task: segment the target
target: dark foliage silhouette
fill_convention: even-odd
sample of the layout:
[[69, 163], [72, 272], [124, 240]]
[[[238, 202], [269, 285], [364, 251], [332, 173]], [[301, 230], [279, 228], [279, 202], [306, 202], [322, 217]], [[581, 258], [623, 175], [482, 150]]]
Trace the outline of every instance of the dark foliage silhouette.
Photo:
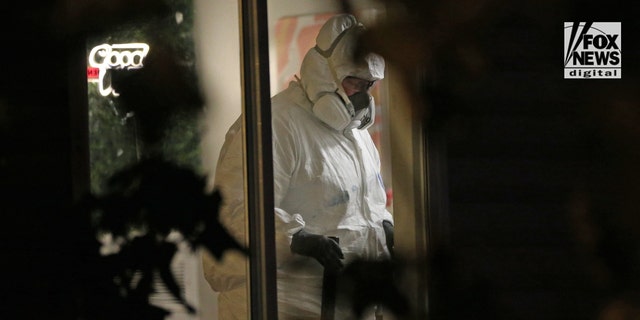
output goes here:
[[170, 268], [171, 261], [178, 249], [175, 243], [167, 239], [172, 230], [180, 234], [192, 249], [204, 247], [220, 260], [225, 250], [238, 250], [247, 254], [246, 249], [235, 241], [218, 221], [218, 208], [222, 201], [218, 193], [205, 194], [205, 180], [190, 170], [159, 159], [147, 159], [115, 174], [109, 181], [105, 195], [87, 197], [82, 207], [95, 234], [110, 233], [119, 247], [114, 253], [99, 255], [101, 243], [93, 242], [92, 261], [83, 268], [91, 273], [86, 275], [85, 292], [82, 296], [82, 313], [92, 319], [108, 319], [114, 315], [136, 319], [161, 319], [167, 314], [162, 309], [149, 305], [148, 298], [153, 291], [153, 273], [157, 273], [170, 292], [192, 312], [196, 311], [183, 298]]
[[[612, 81], [594, 80], [564, 80], [562, 74], [562, 23], [569, 21], [620, 21], [625, 35], [637, 33], [638, 5], [615, 0], [604, 5], [599, 1], [536, 1], [476, 0], [450, 1], [384, 0], [384, 4], [389, 10], [380, 23], [370, 27], [360, 43], [361, 52], [377, 51], [398, 70], [399, 79], [406, 85], [413, 116], [435, 135], [440, 134], [449, 140], [443, 157], [479, 166], [489, 160], [522, 161], [521, 171], [498, 179], [512, 188], [501, 197], [498, 188], [485, 192], [476, 188], [448, 194], [450, 216], [461, 221], [474, 218], [455, 211], [454, 205], [468, 208], [472, 201], [486, 206], [487, 202], [513, 202], [557, 201], [563, 208], [542, 224], [541, 230], [547, 231], [566, 221], [566, 228], [552, 245], [530, 225], [525, 229], [538, 243], [542, 257], [556, 251], [563, 251], [563, 258], [549, 261], [531, 259], [531, 263], [505, 263], [513, 258], [495, 253], [507, 247], [514, 247], [524, 234], [512, 234], [499, 248], [491, 247], [480, 239], [464, 240], [470, 236], [459, 230], [448, 238], [435, 233], [429, 240], [429, 314], [435, 319], [525, 319], [554, 318], [607, 319], [638, 318], [640, 228], [637, 220], [639, 163], [638, 93], [638, 65], [626, 62], [622, 79]], [[525, 172], [528, 159], [539, 162], [545, 178], [541, 186], [533, 185]], [[637, 56], [638, 42], [624, 40], [624, 56]], [[455, 189], [483, 171], [465, 171]], [[531, 120], [511, 129], [512, 122], [496, 123], [495, 119]], [[529, 194], [517, 200], [514, 187], [521, 185]], [[352, 1], [344, 0], [344, 11], [353, 12]], [[486, 125], [495, 136], [477, 134]], [[522, 295], [518, 298], [509, 297], [509, 289]], [[534, 215], [537, 221], [546, 212], [542, 210]], [[467, 246], [448, 244], [452, 239]], [[522, 250], [522, 260], [532, 251]], [[553, 174], [562, 166], [568, 167], [559, 174]], [[448, 172], [449, 176], [461, 176], [460, 172]], [[362, 295], [373, 298], [371, 292], [363, 291]], [[476, 231], [481, 236], [492, 232]], [[450, 161], [448, 170], [456, 170]], [[491, 184], [474, 181], [479, 186]]]
[[350, 303], [354, 313], [360, 320], [364, 316], [366, 309], [375, 306], [380, 306], [386, 310], [388, 310], [397, 317], [401, 319], [407, 319], [411, 314], [411, 306], [399, 280], [404, 264], [390, 260], [377, 261], [357, 260], [346, 265], [344, 269], [338, 277], [338, 297]]

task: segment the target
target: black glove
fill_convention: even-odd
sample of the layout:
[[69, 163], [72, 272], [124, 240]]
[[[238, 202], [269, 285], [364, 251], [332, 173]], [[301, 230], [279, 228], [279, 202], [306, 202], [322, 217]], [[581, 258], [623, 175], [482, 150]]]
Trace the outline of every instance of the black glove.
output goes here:
[[387, 247], [392, 258], [393, 258], [394, 254], [394, 228], [393, 224], [389, 221], [387, 220], [383, 220], [382, 224], [385, 234], [386, 241]]
[[293, 235], [290, 247], [292, 253], [298, 254], [314, 258], [324, 266], [328, 270], [336, 272], [343, 268], [343, 262], [339, 259], [344, 259], [344, 256], [337, 242], [325, 236], [309, 233], [303, 229]]

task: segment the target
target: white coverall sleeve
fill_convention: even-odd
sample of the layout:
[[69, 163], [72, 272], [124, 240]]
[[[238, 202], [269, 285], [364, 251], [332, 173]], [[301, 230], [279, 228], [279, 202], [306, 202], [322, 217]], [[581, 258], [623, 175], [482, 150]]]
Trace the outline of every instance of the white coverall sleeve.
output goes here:
[[[220, 191], [222, 198], [219, 220], [233, 237], [243, 245], [247, 245], [245, 234], [244, 199], [243, 148], [242, 121], [238, 119], [231, 127], [227, 133], [220, 155], [216, 170], [215, 183], [215, 188]], [[226, 250], [220, 262], [207, 253], [203, 258], [203, 269], [206, 280], [215, 291], [219, 292], [231, 290], [243, 286], [246, 280], [245, 272], [247, 258], [242, 254], [233, 250]]]
[[300, 214], [296, 213], [288, 212], [280, 207], [282, 201], [286, 194], [291, 182], [292, 175], [295, 169], [297, 153], [295, 146], [295, 135], [289, 121], [284, 121], [279, 117], [274, 117], [272, 122], [273, 142], [273, 165], [274, 187], [275, 225], [276, 248], [278, 263], [291, 256], [290, 249], [291, 240], [293, 235], [305, 226], [305, 222]]
[[[244, 203], [244, 174], [242, 122], [239, 118], [228, 132], [220, 155], [216, 171], [215, 186], [221, 193], [223, 202], [220, 212], [220, 221], [234, 238], [246, 246], [246, 221]], [[275, 242], [278, 261], [282, 261], [291, 255], [289, 248], [292, 235], [304, 227], [304, 222], [300, 214], [291, 214], [278, 207], [287, 190], [295, 161], [294, 150], [291, 137], [287, 134], [288, 130], [283, 128], [279, 125], [274, 125], [274, 141], [273, 145], [274, 163]], [[242, 254], [232, 251], [227, 251], [220, 262], [209, 256], [203, 257], [203, 267], [206, 280], [215, 291], [220, 292], [236, 289], [244, 285], [246, 280], [246, 267], [247, 259]]]

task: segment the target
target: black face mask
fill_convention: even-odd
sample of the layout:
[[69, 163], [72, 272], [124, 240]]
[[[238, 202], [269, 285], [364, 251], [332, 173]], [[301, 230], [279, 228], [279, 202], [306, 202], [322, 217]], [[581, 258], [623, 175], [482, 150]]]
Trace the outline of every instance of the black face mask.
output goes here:
[[357, 112], [369, 106], [371, 100], [371, 96], [366, 92], [365, 91], [361, 91], [354, 94], [348, 97], [354, 107], [356, 113]]

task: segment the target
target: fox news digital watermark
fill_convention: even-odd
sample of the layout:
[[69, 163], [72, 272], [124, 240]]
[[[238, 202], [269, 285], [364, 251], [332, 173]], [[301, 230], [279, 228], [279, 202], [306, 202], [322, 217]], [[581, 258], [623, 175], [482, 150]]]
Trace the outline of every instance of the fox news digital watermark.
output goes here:
[[564, 79], [621, 79], [622, 73], [622, 52], [621, 44], [622, 38], [620, 22], [564, 22]]

